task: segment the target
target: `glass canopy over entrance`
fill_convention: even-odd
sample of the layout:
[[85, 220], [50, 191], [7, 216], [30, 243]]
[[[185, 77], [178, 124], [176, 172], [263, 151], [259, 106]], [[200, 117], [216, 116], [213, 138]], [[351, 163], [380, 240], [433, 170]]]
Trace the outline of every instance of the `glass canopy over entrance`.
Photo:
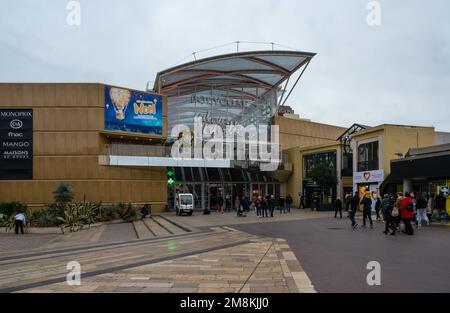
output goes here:
[[201, 117], [204, 124], [216, 124], [223, 127], [227, 125], [269, 124], [271, 119], [281, 102], [289, 97], [290, 92], [286, 95], [286, 87], [292, 74], [298, 70], [304, 68], [292, 88], [294, 88], [310, 61], [315, 54], [307, 52], [274, 50], [270, 51], [257, 51], [226, 54], [202, 59], [187, 63], [159, 72], [156, 77], [153, 90], [168, 96], [168, 136], [174, 125], [182, 124], [193, 127], [195, 117]]

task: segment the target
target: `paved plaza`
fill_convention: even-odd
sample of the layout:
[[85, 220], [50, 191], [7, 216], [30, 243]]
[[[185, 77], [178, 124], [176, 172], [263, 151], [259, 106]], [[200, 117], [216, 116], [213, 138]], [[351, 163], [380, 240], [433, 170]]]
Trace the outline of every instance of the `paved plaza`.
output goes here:
[[[416, 236], [408, 237], [401, 234], [395, 237], [382, 234], [384, 222], [376, 222], [374, 228], [352, 230], [347, 219], [334, 219], [331, 212], [314, 212], [294, 209], [289, 215], [275, 212], [274, 217], [260, 218], [251, 213], [246, 217], [238, 217], [233, 213], [203, 215], [199, 213], [189, 216], [177, 216], [173, 213], [166, 213], [133, 223], [115, 223], [67, 234], [27, 234], [23, 236], [7, 233], [0, 233], [0, 292], [7, 292], [188, 292], [277, 292], [281, 293], [316, 292], [415, 292], [450, 292], [450, 228], [443, 226], [424, 227], [416, 232]], [[382, 272], [381, 286], [368, 286], [366, 282], [367, 271], [366, 266], [369, 261], [379, 261]], [[81, 286], [70, 286], [66, 283], [67, 265], [72, 260], [81, 264]]]

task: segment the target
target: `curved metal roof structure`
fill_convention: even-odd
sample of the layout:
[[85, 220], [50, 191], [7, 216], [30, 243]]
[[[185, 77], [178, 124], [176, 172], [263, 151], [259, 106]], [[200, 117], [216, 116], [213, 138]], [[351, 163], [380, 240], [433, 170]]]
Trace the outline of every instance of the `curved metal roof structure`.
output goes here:
[[[292, 74], [303, 68], [301, 75], [316, 53], [294, 51], [273, 50], [269, 51], [253, 51], [227, 54], [201, 59], [170, 68], [157, 73], [153, 90], [168, 96], [168, 106], [169, 126], [174, 123], [191, 124], [195, 116], [204, 116], [210, 122], [227, 121], [224, 123], [240, 123], [244, 124], [265, 122], [273, 115], [283, 99], [286, 87]], [[292, 88], [294, 88], [299, 79], [300, 75]], [[286, 81], [284, 88], [280, 86]]]

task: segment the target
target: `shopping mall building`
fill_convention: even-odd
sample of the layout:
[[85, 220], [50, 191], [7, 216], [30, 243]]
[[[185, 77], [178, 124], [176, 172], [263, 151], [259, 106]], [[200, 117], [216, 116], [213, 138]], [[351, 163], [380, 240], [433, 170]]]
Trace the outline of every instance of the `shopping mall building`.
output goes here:
[[[137, 204], [151, 203], [153, 211], [172, 210], [174, 194], [181, 192], [193, 192], [197, 210], [214, 207], [217, 197], [222, 196], [232, 205], [234, 197], [272, 194], [276, 196], [292, 195], [297, 205], [301, 191], [308, 197], [320, 188], [307, 175], [313, 165], [324, 161], [335, 168], [337, 180], [336, 186], [327, 186], [325, 203], [342, 196], [344, 192], [363, 187], [376, 191], [390, 172], [390, 160], [411, 149], [435, 145], [436, 137], [434, 128], [388, 125], [369, 127], [356, 124], [349, 128], [312, 122], [297, 115], [285, 104], [315, 54], [295, 51], [252, 51], [214, 56], [187, 63], [159, 72], [151, 89], [143, 91], [97, 83], [0, 83], [0, 202], [20, 201], [38, 209], [52, 202], [52, 192], [60, 181], [70, 182], [75, 192], [77, 201], [130, 202]], [[218, 128], [223, 130], [222, 141], [212, 141], [213, 157], [206, 156], [204, 149], [196, 150], [197, 144], [204, 148], [212, 140], [220, 137]], [[258, 140], [253, 140], [246, 132], [240, 133], [239, 125], [246, 129], [253, 125], [258, 126]], [[265, 143], [272, 159], [261, 157], [261, 143]], [[273, 162], [277, 166], [268, 171], [263, 167]], [[258, 143], [256, 158], [253, 153], [254, 142]], [[238, 130], [228, 137], [228, 128]], [[448, 140], [445, 134], [439, 134], [444, 143]], [[185, 153], [174, 157], [174, 151]], [[243, 145], [238, 146], [239, 138], [243, 139]]]

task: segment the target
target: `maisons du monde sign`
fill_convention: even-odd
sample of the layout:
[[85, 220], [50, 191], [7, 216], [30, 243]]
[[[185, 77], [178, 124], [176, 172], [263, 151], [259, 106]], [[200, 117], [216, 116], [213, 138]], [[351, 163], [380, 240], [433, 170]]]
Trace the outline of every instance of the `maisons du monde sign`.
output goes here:
[[33, 113], [32, 109], [0, 109], [0, 180], [19, 179], [32, 179], [33, 167], [33, 148], [32, 144], [33, 140]]

